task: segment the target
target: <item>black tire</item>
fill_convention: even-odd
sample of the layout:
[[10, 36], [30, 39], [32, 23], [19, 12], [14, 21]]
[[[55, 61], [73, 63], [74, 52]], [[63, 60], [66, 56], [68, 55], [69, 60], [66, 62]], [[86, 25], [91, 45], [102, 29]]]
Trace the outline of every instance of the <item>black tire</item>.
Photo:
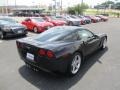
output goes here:
[[73, 22], [69, 22], [69, 25], [72, 26], [73, 26]]
[[[69, 76], [73, 76], [75, 75], [79, 72], [81, 65], [82, 61], [82, 57], [80, 53], [76, 52], [73, 56], [68, 66], [67, 72], [65, 73]], [[74, 71], [73, 69], [73, 67], [74, 69], [73, 64], [75, 60], [76, 57], [77, 59], [79, 55], [80, 60], [81, 61], [77, 63], [79, 63], [78, 68]]]
[[38, 32], [38, 28], [36, 27], [34, 27], [33, 30], [36, 34]]
[[3, 32], [1, 30], [0, 32], [0, 39], [4, 39], [5, 37]]
[[107, 40], [107, 38], [103, 38], [105, 39], [103, 40], [101, 50], [105, 49], [107, 45], [106, 46]]

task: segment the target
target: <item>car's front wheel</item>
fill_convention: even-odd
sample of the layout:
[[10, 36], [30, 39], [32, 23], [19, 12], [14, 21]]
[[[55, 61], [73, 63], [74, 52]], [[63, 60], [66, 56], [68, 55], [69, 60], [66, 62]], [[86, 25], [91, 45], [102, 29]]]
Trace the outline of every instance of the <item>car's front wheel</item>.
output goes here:
[[38, 28], [36, 27], [34, 27], [33, 30], [36, 34], [38, 32]]
[[71, 76], [76, 75], [78, 72], [80, 68], [82, 60], [81, 54], [79, 53], [75, 53], [68, 67], [68, 74]]
[[71, 22], [68, 23], [70, 24], [68, 25], [73, 26], [73, 23]]

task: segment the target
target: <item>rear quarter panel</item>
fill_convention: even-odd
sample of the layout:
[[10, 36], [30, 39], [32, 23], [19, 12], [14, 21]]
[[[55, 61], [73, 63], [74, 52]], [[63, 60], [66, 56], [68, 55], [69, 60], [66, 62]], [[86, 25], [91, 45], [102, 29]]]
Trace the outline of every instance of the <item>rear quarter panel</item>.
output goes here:
[[107, 34], [103, 34], [105, 33], [101, 34], [97, 34], [100, 38], [101, 42], [100, 45], [101, 47], [105, 38], [108, 39], [108, 38]]
[[71, 56], [76, 52], [83, 52], [82, 49], [82, 43], [75, 41], [77, 42], [66, 44], [67, 45], [62, 45], [55, 48], [54, 51], [56, 55], [57, 58], [64, 56]]

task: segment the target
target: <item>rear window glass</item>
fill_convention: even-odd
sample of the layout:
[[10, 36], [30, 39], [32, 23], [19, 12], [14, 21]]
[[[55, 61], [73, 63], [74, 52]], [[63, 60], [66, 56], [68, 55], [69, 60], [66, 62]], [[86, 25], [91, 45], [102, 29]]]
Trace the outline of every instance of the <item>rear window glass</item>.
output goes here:
[[62, 40], [63, 36], [64, 37], [71, 32], [70, 30], [63, 28], [55, 27], [57, 28], [52, 28], [47, 31], [46, 31], [42, 33], [36, 38], [34, 39], [41, 42], [52, 41], [57, 41]]

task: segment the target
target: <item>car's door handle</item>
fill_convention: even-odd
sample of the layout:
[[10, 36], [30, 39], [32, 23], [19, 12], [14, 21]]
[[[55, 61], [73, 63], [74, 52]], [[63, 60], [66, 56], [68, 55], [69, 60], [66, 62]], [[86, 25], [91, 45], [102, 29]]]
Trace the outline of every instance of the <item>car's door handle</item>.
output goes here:
[[87, 41], [83, 41], [83, 42], [85, 45], [89, 43]]

